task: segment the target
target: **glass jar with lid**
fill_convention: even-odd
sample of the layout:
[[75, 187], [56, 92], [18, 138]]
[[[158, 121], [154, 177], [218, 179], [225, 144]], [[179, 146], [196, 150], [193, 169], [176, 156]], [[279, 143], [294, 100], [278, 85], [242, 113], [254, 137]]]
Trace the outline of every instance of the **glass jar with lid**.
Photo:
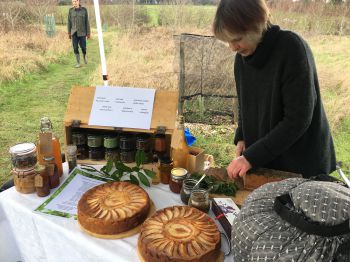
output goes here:
[[44, 165], [37, 165], [35, 170], [36, 172], [35, 180], [35, 184], [36, 192], [39, 197], [44, 197], [50, 194], [50, 184], [49, 175]]
[[188, 172], [186, 169], [182, 168], [173, 168], [171, 171], [171, 177], [169, 181], [169, 187], [172, 192], [175, 193], [179, 194], [181, 190], [183, 182], [187, 177], [188, 173]]
[[194, 207], [198, 209], [203, 212], [208, 213], [210, 209], [209, 194], [208, 190], [202, 189], [196, 189], [192, 190], [188, 203], [189, 206]]
[[37, 158], [36, 147], [34, 143], [22, 143], [11, 147], [9, 151], [10, 155], [11, 153], [11, 158], [12, 166], [17, 169], [29, 169], [33, 168], [36, 164], [37, 162]]
[[12, 169], [11, 174], [13, 175], [14, 183], [15, 188], [18, 192], [26, 194], [35, 192], [36, 191], [35, 184], [35, 178], [36, 174], [35, 167], [33, 167], [29, 169], [15, 169], [17, 168]]
[[120, 149], [124, 151], [135, 151], [136, 147], [135, 146], [135, 138], [133, 134], [129, 133], [122, 133], [120, 136], [119, 145]]
[[183, 183], [180, 194], [181, 199], [184, 204], [188, 205], [188, 202], [193, 188], [196, 184], [198, 181], [194, 179], [190, 178], [188, 178], [184, 180]]
[[136, 138], [136, 149], [138, 150], [142, 150], [146, 152], [150, 151], [151, 147], [151, 135], [149, 134], [138, 134]]

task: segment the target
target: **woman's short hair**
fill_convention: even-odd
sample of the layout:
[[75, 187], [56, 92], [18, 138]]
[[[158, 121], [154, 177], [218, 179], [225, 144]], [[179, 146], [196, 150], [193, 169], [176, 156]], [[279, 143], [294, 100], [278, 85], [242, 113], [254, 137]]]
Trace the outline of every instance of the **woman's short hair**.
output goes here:
[[268, 26], [269, 20], [269, 10], [266, 4], [265, 0], [221, 0], [218, 6], [214, 20], [213, 25], [213, 32], [216, 38], [225, 41], [229, 41], [228, 37], [232, 34], [262, 33], [263, 30]]

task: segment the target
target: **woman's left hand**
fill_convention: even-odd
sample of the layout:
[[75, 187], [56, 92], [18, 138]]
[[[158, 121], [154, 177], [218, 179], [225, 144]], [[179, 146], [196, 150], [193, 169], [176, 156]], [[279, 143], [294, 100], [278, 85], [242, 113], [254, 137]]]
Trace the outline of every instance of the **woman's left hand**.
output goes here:
[[227, 172], [229, 177], [232, 179], [236, 179], [238, 176], [241, 177], [246, 174], [247, 171], [252, 167], [248, 160], [242, 155], [232, 160], [232, 161], [227, 168]]

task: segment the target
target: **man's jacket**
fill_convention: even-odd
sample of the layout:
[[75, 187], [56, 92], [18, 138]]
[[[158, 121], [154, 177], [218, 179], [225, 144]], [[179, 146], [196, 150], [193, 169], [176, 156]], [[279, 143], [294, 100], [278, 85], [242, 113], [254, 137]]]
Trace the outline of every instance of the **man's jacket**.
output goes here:
[[69, 9], [68, 20], [67, 26], [68, 28], [68, 35], [72, 35], [76, 32], [78, 37], [90, 35], [90, 26], [89, 22], [87, 9], [84, 7], [74, 8], [74, 7]]

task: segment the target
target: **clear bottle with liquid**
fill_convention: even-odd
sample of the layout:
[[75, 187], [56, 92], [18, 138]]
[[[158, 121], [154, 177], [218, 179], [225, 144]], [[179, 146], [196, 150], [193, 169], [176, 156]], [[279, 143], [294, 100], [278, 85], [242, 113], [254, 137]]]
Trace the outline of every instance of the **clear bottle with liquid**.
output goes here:
[[173, 167], [176, 168], [183, 168], [187, 169], [187, 164], [189, 153], [189, 148], [186, 141], [184, 133], [184, 119], [182, 115], [179, 115], [177, 119], [177, 124], [172, 136], [171, 147], [171, 151], [173, 162]]
[[[56, 166], [57, 166], [59, 176], [62, 176], [63, 172], [62, 162], [61, 149], [59, 139], [53, 132], [52, 124], [49, 118], [47, 117], [43, 117], [40, 121], [40, 127], [41, 133], [52, 133], [52, 151]], [[44, 158], [44, 153], [41, 152], [40, 143], [40, 139], [38, 139], [37, 148], [38, 162], [43, 165], [45, 163]]]

